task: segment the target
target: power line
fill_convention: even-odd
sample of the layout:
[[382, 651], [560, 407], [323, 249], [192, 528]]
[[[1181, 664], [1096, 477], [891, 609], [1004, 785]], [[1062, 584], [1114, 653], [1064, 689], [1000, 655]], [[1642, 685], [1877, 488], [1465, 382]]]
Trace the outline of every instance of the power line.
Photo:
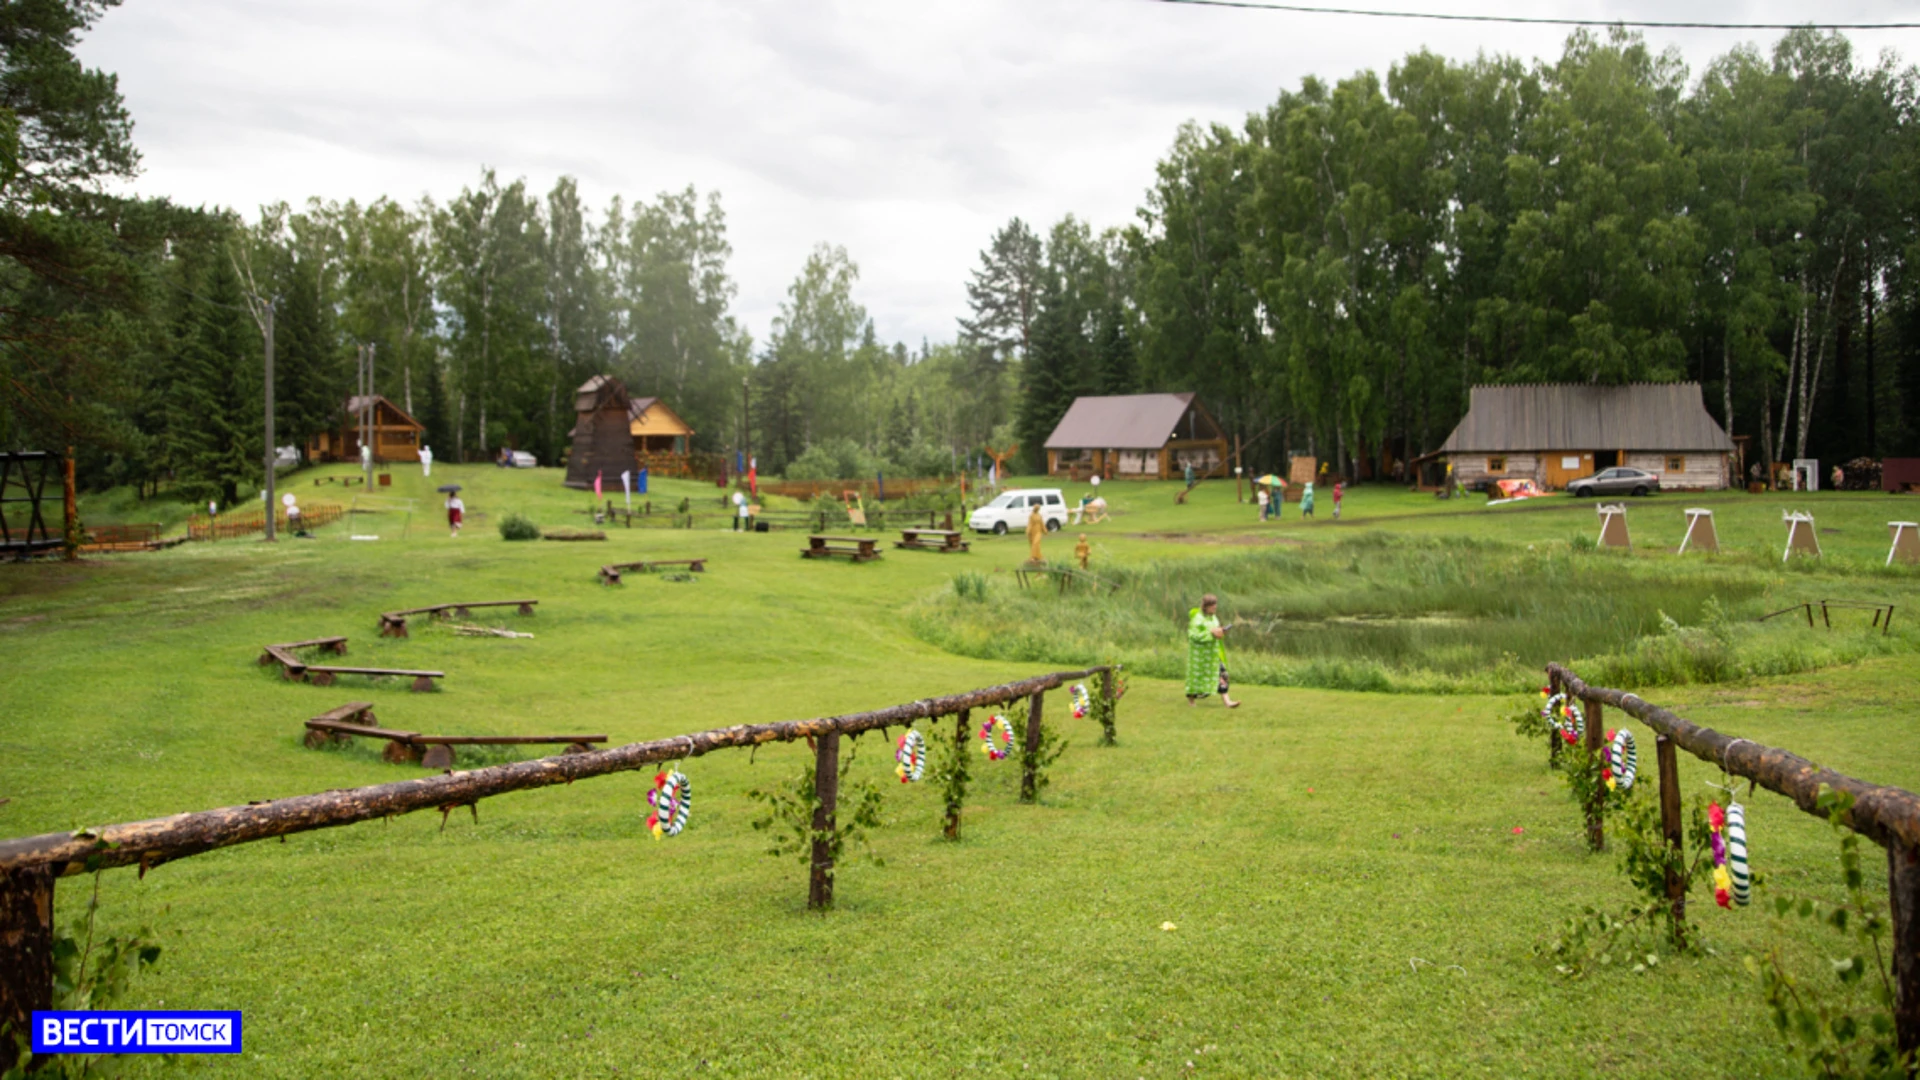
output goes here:
[[1821, 30], [1901, 30], [1920, 29], [1920, 22], [1797, 23], [1739, 23], [1671, 20], [1587, 19], [1373, 10], [1309, 5], [1257, 2], [1253, 0], [1153, 0], [1158, 3], [1314, 14], [1340, 15], [1437, 21], [1587, 27], [1613, 26], [1654, 29], [1778, 30], [1810, 29]]

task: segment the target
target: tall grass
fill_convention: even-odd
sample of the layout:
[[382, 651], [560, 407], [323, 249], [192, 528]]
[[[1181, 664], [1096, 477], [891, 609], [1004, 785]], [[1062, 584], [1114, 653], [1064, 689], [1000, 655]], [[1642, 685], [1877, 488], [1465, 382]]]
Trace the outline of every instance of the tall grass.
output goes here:
[[1795, 635], [1783, 624], [1749, 625], [1780, 578], [1775, 569], [1733, 560], [1648, 559], [1558, 545], [1536, 548], [1470, 538], [1418, 539], [1372, 535], [1337, 545], [1237, 553], [1203, 560], [1165, 561], [1103, 571], [1119, 587], [1112, 595], [960, 586], [914, 610], [916, 633], [951, 651], [981, 658], [1068, 663], [1116, 653], [1141, 674], [1178, 678], [1185, 664], [1183, 629], [1188, 612], [1208, 591], [1220, 597], [1234, 677], [1247, 682], [1360, 690], [1501, 692], [1534, 686], [1545, 661], [1594, 658], [1613, 685], [1657, 685], [1803, 670], [1915, 644], [1907, 633], [1869, 641], [1866, 634]]

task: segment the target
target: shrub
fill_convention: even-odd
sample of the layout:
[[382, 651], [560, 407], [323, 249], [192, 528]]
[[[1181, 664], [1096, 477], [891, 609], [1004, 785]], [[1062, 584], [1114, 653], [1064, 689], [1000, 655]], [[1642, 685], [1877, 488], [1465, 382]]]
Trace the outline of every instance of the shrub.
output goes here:
[[514, 541], [540, 540], [541, 531], [533, 521], [517, 513], [506, 515], [499, 525], [499, 530], [503, 540]]
[[955, 575], [952, 581], [954, 593], [963, 600], [982, 602], [988, 598], [988, 578], [983, 574], [969, 571]]

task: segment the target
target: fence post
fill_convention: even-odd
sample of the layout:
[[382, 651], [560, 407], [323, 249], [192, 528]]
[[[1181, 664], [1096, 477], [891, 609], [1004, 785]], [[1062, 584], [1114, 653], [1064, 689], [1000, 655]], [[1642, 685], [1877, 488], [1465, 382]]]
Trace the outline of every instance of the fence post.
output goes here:
[[816, 764], [815, 779], [817, 803], [812, 822], [813, 835], [811, 855], [808, 905], [810, 909], [823, 910], [830, 908], [833, 902], [834, 868], [830, 837], [836, 826], [836, 820], [840, 735], [838, 731], [829, 731], [816, 737]]
[[0, 1049], [10, 1054], [16, 1037], [29, 1035], [32, 1011], [52, 1009], [53, 973], [53, 925], [54, 875], [45, 865], [0, 872], [0, 1036]]
[[[1562, 743], [1561, 737], [1558, 731], [1554, 728], [1550, 717], [1550, 726], [1547, 735], [1549, 747], [1549, 769], [1556, 766]], [[1563, 685], [1560, 675], [1556, 673], [1550, 673], [1549, 682], [1549, 700], [1560, 693]]]
[[[963, 800], [968, 766], [967, 752], [970, 729], [970, 710], [964, 708], [956, 716], [956, 725], [954, 735], [955, 768], [960, 774], [955, 786]], [[946, 840], [960, 840], [961, 818], [961, 801], [953, 800], [947, 804], [943, 833]]]
[[1117, 699], [1115, 695], [1115, 671], [1110, 665], [1101, 672], [1101, 692], [1105, 705], [1109, 728], [1114, 733], [1103, 732], [1103, 741], [1109, 746], [1117, 742]]
[[1660, 734], [1655, 737], [1659, 777], [1659, 792], [1663, 832], [1668, 850], [1669, 864], [1665, 871], [1666, 890], [1669, 901], [1675, 946], [1683, 948], [1685, 944], [1686, 883], [1682, 868], [1684, 864], [1682, 805], [1675, 744], [1668, 735]]
[[[1599, 782], [1596, 773], [1596, 784], [1585, 809], [1588, 840], [1590, 850], [1600, 852], [1605, 850], [1605, 840], [1603, 811], [1607, 793], [1604, 782]], [[1604, 731], [1602, 704], [1597, 701], [1587, 702], [1587, 717], [1585, 735], [1585, 748], [1591, 758], [1607, 753]]]
[[1036, 767], [1041, 745], [1043, 719], [1042, 715], [1044, 696], [1043, 692], [1035, 692], [1030, 699], [1024, 742], [1023, 767], [1019, 800], [1030, 804], [1037, 799], [1037, 782]]
[[1911, 1068], [1911, 1062], [1920, 1057], [1920, 849], [1895, 842], [1888, 843], [1890, 909], [1892, 928], [1892, 969], [1894, 981], [1894, 1015], [1897, 1049]]

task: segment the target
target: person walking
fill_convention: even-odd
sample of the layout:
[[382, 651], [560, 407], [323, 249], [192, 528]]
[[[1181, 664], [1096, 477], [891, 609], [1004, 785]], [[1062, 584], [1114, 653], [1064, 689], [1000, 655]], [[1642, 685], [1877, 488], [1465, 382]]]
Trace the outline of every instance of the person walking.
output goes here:
[[449, 493], [446, 504], [450, 529], [450, 537], [457, 538], [460, 533], [463, 522], [464, 510], [464, 503], [457, 493]]
[[1336, 480], [1333, 487], [1333, 507], [1332, 516], [1335, 521], [1340, 520], [1344, 484], [1342, 480]]
[[1212, 693], [1218, 693], [1226, 708], [1236, 708], [1241, 704], [1230, 697], [1228, 672], [1224, 649], [1225, 628], [1220, 625], [1217, 615], [1218, 598], [1212, 594], [1205, 594], [1199, 607], [1190, 609], [1187, 636], [1189, 651], [1186, 673], [1185, 693], [1189, 706]]
[[433, 454], [430, 446], [423, 445], [418, 454], [421, 465], [422, 463], [424, 477], [430, 477], [433, 458]]
[[1306, 483], [1303, 488], [1301, 503], [1301, 518], [1312, 518], [1314, 514], [1314, 487], [1312, 483]]
[[1258, 520], [1263, 522], [1269, 519], [1269, 493], [1265, 484], [1256, 487], [1256, 500], [1258, 508]]
[[1272, 488], [1269, 508], [1272, 519], [1277, 521], [1281, 519], [1284, 505], [1287, 483], [1284, 479], [1280, 479], [1278, 484]]

